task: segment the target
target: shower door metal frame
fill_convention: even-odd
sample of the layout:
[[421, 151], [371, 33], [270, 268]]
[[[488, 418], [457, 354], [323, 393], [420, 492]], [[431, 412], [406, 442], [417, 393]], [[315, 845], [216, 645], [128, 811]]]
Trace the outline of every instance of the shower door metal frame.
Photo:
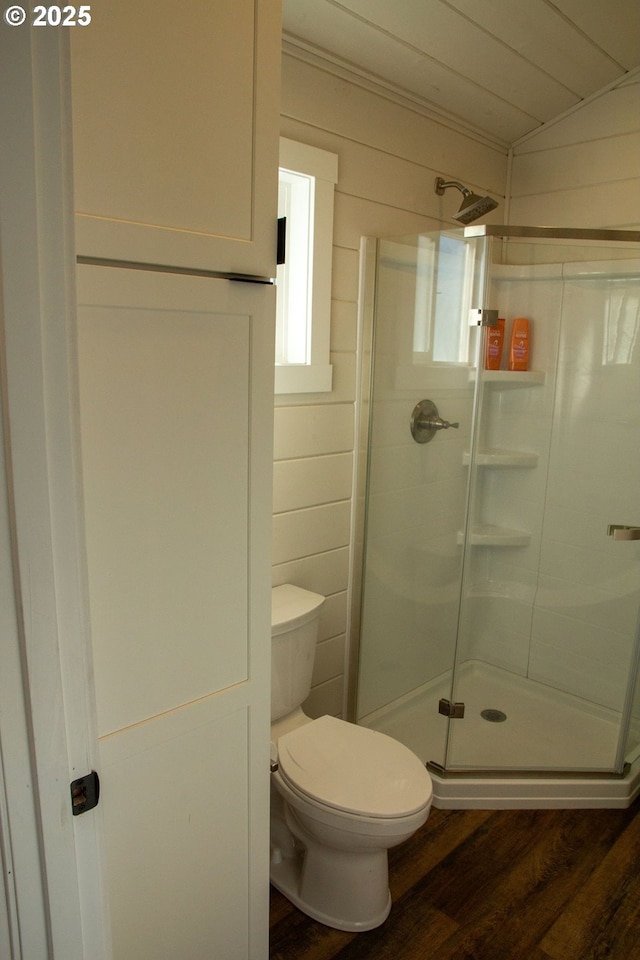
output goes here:
[[488, 237], [530, 239], [552, 239], [581, 241], [614, 242], [640, 243], [640, 231], [624, 230], [580, 228], [536, 227], [501, 225], [475, 225], [464, 227], [464, 238]]

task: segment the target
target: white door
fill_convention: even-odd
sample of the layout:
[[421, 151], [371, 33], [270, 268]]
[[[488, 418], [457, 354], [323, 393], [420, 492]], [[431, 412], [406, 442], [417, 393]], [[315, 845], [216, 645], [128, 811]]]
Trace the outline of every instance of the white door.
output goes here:
[[185, 12], [168, 0], [114, 0], [95, 11], [91, 26], [72, 31], [73, 124], [77, 251], [84, 262], [78, 273], [80, 398], [88, 562], [108, 883], [115, 958], [262, 960], [267, 956], [268, 898], [268, 781], [271, 471], [274, 289], [213, 278], [231, 273], [274, 277], [279, 106], [280, 16], [278, 0], [195, 0]]
[[11, 960], [82, 960], [86, 957], [105, 959], [110, 955], [101, 879], [100, 809], [73, 817], [69, 782], [91, 771], [97, 760], [83, 557], [84, 551], [77, 468], [77, 438], [73, 413], [74, 379], [71, 345], [74, 337], [72, 212], [65, 37], [56, 31], [13, 28], [3, 23], [0, 29], [0, 127], [4, 146], [0, 154], [0, 318], [2, 325], [1, 399], [3, 454], [0, 458], [0, 588], [1, 594], [0, 671], [0, 859], [7, 910], [0, 945]]
[[[145, 324], [152, 312], [175, 311], [165, 331], [175, 332], [180, 309], [187, 338], [205, 330], [203, 353], [211, 359], [217, 349], [208, 334], [214, 327], [237, 339], [233, 369], [240, 383], [252, 388], [228, 414], [252, 446], [244, 449], [244, 476], [238, 466], [239, 447], [216, 463], [195, 464], [219, 484], [241, 476], [245, 511], [239, 550], [218, 512], [214, 526], [206, 515], [213, 500], [187, 503], [176, 488], [183, 478], [190, 493], [197, 478], [180, 476], [173, 446], [155, 460], [172, 491], [159, 515], [166, 556], [189, 553], [190, 544], [172, 537], [171, 518], [179, 502], [195, 536], [189, 577], [179, 565], [150, 586], [164, 603], [160, 582], [174, 595], [173, 626], [184, 613], [184, 595], [171, 578], [174, 571], [189, 594], [195, 618], [173, 645], [155, 646], [155, 628], [127, 622], [129, 659], [119, 664], [126, 695], [114, 707], [107, 646], [97, 639], [97, 657], [106, 669], [99, 682], [102, 737], [98, 753], [85, 584], [85, 548], [78, 460], [72, 234], [69, 228], [69, 122], [64, 33], [53, 30], [21, 30], [1, 24], [2, 133], [13, 149], [1, 151], [0, 231], [4, 339], [2, 404], [8, 456], [0, 532], [0, 586], [15, 605], [15, 616], [3, 638], [2, 693], [15, 677], [25, 681], [12, 702], [26, 702], [23, 722], [0, 723], [4, 778], [0, 791], [0, 826], [13, 957], [28, 960], [106, 958], [110, 955], [101, 880], [103, 815], [116, 957], [246, 958], [264, 960], [267, 955], [267, 891], [268, 745], [270, 460], [273, 366], [271, 289], [226, 285], [229, 294], [203, 304], [200, 293], [177, 308], [166, 286], [161, 304], [145, 291], [136, 301], [132, 286], [84, 298], [83, 359], [91, 349], [91, 326], [98, 311], [117, 318], [132, 308]], [[221, 656], [212, 658], [205, 631], [212, 618], [215, 576], [201, 575], [207, 561], [227, 581], [230, 610], [239, 611], [238, 575], [242, 550], [245, 566], [242, 589], [248, 603], [239, 622], [217, 606], [214, 638]], [[102, 776], [102, 798], [97, 810], [72, 818], [68, 781], [96, 767]], [[101, 598], [95, 536], [100, 511], [88, 518], [92, 597]], [[207, 378], [201, 367], [183, 394], [186, 405], [207, 397]], [[203, 434], [228, 429], [210, 393], [212, 422], [199, 421]], [[153, 406], [162, 400], [158, 355], [147, 417], [153, 422]], [[145, 574], [126, 543], [117, 560]], [[161, 438], [197, 448], [200, 440], [169, 433]], [[86, 471], [101, 453], [99, 445], [87, 452]], [[213, 556], [213, 543], [222, 528], [223, 551]], [[126, 678], [145, 661], [150, 675]], [[141, 514], [128, 505], [130, 523], [141, 523]], [[97, 617], [98, 635], [113, 612]], [[132, 613], [131, 597], [114, 599]], [[139, 637], [145, 636], [144, 658], [137, 657]], [[120, 636], [113, 655], [128, 649]], [[136, 372], [130, 373], [126, 386], [135, 390]], [[231, 550], [234, 576], [224, 568]], [[130, 448], [122, 469], [136, 459]], [[100, 488], [89, 483], [88, 501]], [[238, 356], [247, 345], [242, 373]], [[156, 508], [165, 494], [155, 489]], [[135, 492], [120, 484], [122, 496]]]
[[115, 958], [266, 960], [268, 892], [268, 774], [270, 590], [269, 563], [274, 287], [211, 278], [98, 266], [78, 267], [78, 330], [82, 448], [88, 564], [109, 890]]

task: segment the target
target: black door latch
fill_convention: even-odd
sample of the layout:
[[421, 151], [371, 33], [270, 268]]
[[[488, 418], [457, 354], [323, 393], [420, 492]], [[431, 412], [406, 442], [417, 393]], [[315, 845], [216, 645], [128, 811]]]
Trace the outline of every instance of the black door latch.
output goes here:
[[99, 778], [97, 772], [93, 771], [90, 774], [75, 780], [70, 785], [72, 810], [74, 817], [96, 807], [99, 801], [100, 787]]

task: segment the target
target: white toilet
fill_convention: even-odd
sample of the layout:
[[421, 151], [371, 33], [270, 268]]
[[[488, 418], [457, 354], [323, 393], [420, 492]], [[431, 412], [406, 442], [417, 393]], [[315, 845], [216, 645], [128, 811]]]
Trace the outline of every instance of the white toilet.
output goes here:
[[432, 799], [432, 785], [425, 767], [409, 749], [384, 734], [327, 715], [311, 721], [300, 708], [310, 691], [319, 617], [325, 598], [287, 583], [272, 590], [272, 670], [271, 883], [306, 914], [323, 923], [342, 930], [365, 931], [380, 925], [390, 913], [391, 901], [388, 884], [387, 850], [409, 838], [427, 819]]

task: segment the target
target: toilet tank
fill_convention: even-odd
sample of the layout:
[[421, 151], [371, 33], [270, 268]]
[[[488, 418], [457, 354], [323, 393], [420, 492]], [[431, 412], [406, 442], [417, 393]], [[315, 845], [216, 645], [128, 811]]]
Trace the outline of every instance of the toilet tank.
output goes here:
[[271, 722], [278, 720], [301, 705], [310, 692], [320, 613], [325, 597], [290, 584], [285, 584], [272, 588], [272, 641]]

